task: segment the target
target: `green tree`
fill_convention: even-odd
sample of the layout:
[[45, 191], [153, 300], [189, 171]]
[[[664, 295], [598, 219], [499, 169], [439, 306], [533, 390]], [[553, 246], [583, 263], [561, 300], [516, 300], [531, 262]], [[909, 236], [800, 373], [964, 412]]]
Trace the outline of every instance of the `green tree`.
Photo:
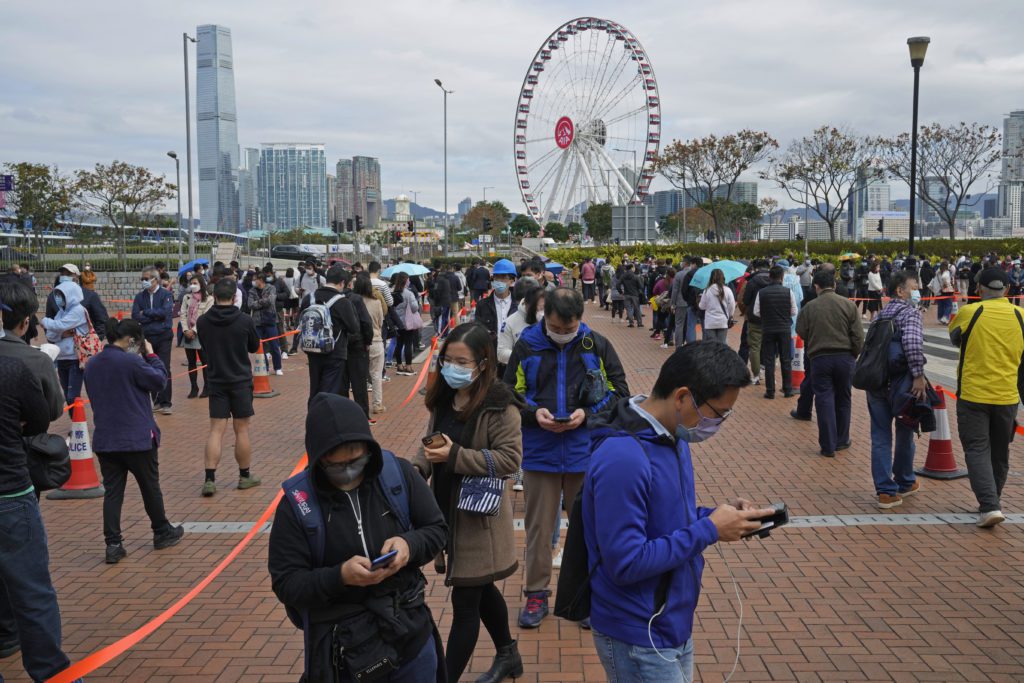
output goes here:
[[581, 240], [585, 232], [584, 227], [579, 222], [573, 221], [566, 226], [569, 237], [574, 240]]
[[93, 171], [79, 171], [76, 175], [76, 187], [79, 205], [82, 209], [99, 214], [109, 220], [118, 235], [118, 256], [124, 264], [126, 249], [126, 226], [131, 225], [135, 226], [146, 220], [170, 199], [175, 197], [176, 186], [165, 181], [164, 176], [157, 176], [144, 167], [114, 160], [109, 166], [97, 163]]
[[544, 236], [563, 243], [567, 241], [569, 237], [569, 232], [564, 224], [553, 221], [547, 223], [544, 227]]
[[27, 240], [30, 226], [37, 239], [40, 252], [45, 251], [41, 234], [43, 230], [54, 226], [72, 207], [74, 199], [74, 184], [68, 176], [62, 175], [56, 166], [49, 167], [44, 164], [36, 164], [25, 162], [4, 165], [4, 173], [14, 176], [14, 190], [7, 193], [7, 203], [10, 209], [17, 218], [17, 225]]
[[686, 141], [673, 140], [655, 160], [655, 168], [676, 187], [684, 191], [692, 202], [708, 202], [705, 210], [710, 212], [716, 234], [720, 240], [723, 226], [717, 211], [722, 204], [708, 201], [721, 187], [727, 190], [723, 202], [731, 202], [734, 187], [740, 176], [752, 166], [765, 159], [779, 144], [765, 132], [744, 129], [736, 133], [719, 137], [714, 135]]
[[513, 236], [522, 237], [535, 237], [539, 234], [540, 228], [538, 224], [529, 216], [525, 214], [518, 214], [509, 225]]
[[587, 232], [592, 239], [599, 243], [604, 242], [610, 239], [612, 234], [611, 203], [607, 203], [594, 204], [590, 205], [582, 217], [586, 225]]

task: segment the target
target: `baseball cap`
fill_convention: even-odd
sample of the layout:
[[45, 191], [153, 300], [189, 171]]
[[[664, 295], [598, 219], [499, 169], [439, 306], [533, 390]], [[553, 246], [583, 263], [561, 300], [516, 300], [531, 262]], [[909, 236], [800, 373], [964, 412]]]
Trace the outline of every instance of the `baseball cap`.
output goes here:
[[74, 264], [70, 263], [67, 263], [61, 266], [61, 270], [65, 270], [69, 272], [75, 276], [80, 276], [80, 271], [78, 267]]
[[993, 290], [1004, 290], [1009, 284], [1007, 275], [1003, 269], [999, 267], [990, 267], [981, 270], [977, 276], [976, 281], [978, 284]]

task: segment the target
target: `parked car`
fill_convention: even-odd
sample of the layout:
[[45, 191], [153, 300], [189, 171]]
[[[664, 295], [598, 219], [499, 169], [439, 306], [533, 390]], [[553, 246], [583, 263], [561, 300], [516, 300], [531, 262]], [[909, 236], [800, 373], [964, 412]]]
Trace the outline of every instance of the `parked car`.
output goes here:
[[310, 258], [315, 259], [319, 259], [320, 255], [304, 249], [296, 245], [278, 245], [273, 247], [271, 254], [271, 259], [305, 261]]

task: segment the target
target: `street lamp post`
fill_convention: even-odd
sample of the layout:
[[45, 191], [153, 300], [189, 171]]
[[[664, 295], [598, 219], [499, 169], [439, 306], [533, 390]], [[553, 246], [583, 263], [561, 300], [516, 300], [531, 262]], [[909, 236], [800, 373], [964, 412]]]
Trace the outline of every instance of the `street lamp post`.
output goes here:
[[196, 39], [183, 32], [183, 48], [185, 95], [186, 141], [186, 151], [188, 211], [189, 259], [195, 260], [195, 245], [193, 211], [192, 186], [191, 150], [190, 127], [190, 97], [188, 55], [188, 42], [197, 43]]
[[493, 186], [486, 186], [482, 188], [483, 192], [483, 202], [486, 202], [486, 191], [489, 189], [495, 189], [495, 187]]
[[169, 151], [166, 155], [174, 160], [176, 168], [176, 176], [177, 188], [176, 192], [177, 198], [177, 219], [178, 231], [177, 235], [178, 251], [178, 265], [180, 270], [183, 265], [182, 243], [181, 234], [181, 225], [182, 217], [181, 204], [180, 161], [175, 151]]
[[440, 79], [435, 78], [434, 82], [443, 91], [444, 140], [444, 209], [445, 215], [444, 228], [444, 245], [443, 254], [447, 257], [449, 253], [449, 218], [447, 198], [447, 96], [455, 91], [445, 89]]
[[918, 125], [919, 77], [920, 69], [923, 64], [930, 38], [921, 36], [908, 38], [907, 42], [909, 49], [914, 75], [911, 150], [910, 185], [910, 196], [908, 254], [914, 254], [915, 224], [915, 212], [917, 181], [917, 147]]

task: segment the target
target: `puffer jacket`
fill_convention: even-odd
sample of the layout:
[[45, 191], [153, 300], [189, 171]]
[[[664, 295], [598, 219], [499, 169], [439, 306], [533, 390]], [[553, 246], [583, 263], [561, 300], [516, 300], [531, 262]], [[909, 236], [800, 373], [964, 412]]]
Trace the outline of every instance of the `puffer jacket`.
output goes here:
[[[73, 330], [78, 334], [87, 334], [89, 329], [87, 314], [82, 302], [83, 298], [82, 288], [75, 282], [64, 282], [57, 285], [56, 290], [64, 296], [55, 296], [57, 312], [53, 318], [43, 318], [42, 324], [46, 332], [46, 337], [49, 342], [57, 345], [60, 350], [56, 360], [70, 360], [77, 359], [73, 336], [63, 336], [66, 331]], [[63, 297], [63, 305], [60, 304]]]

